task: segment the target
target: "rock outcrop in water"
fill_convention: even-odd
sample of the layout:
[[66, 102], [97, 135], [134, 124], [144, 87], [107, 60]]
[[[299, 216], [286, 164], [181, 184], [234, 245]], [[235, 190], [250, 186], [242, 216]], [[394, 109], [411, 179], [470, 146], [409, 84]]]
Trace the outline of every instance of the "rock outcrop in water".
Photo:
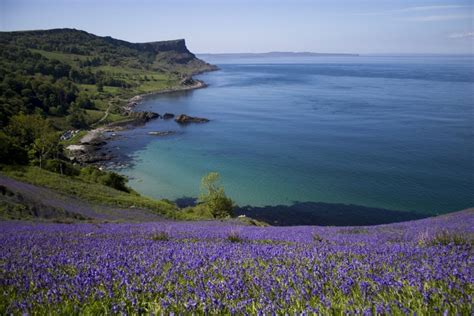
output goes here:
[[165, 118], [165, 120], [174, 118], [174, 114], [170, 113], [164, 113], [162, 117], [164, 120]]
[[142, 122], [145, 123], [151, 120], [155, 119], [160, 118], [160, 115], [158, 113], [145, 111], [146, 112], [130, 112], [128, 116], [138, 122]]
[[189, 116], [185, 114], [181, 114], [174, 120], [179, 124], [200, 123], [204, 123], [209, 122], [209, 119], [196, 117]]

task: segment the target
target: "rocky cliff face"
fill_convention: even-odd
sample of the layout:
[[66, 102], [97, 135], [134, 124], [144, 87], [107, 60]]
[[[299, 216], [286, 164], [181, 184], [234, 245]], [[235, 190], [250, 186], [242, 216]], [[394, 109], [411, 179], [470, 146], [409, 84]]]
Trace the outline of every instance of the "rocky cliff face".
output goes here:
[[80, 55], [91, 59], [98, 58], [101, 65], [109, 64], [113, 66], [119, 65], [128, 66], [132, 64], [134, 68], [139, 67], [161, 71], [176, 72], [186, 75], [218, 69], [216, 67], [201, 60], [188, 50], [184, 39], [139, 43], [133, 43], [113, 38], [109, 36], [102, 37], [80, 30], [64, 28], [60, 29], [5, 32], [0, 32], [0, 46], [6, 50], [13, 48], [31, 49]]
[[177, 39], [179, 40], [158, 41], [154, 42], [142, 43], [137, 44], [138, 46], [139, 47], [144, 49], [151, 50], [157, 53], [159, 52], [172, 51], [182, 53], [188, 53], [194, 55], [187, 48], [184, 39]]
[[192, 74], [201, 72], [217, 70], [216, 66], [209, 64], [198, 58], [194, 54], [188, 50], [184, 39], [177, 39], [179, 40], [157, 41], [158, 42], [140, 43], [136, 44], [138, 49], [150, 51], [154, 53], [156, 58], [155, 62], [165, 68], [169, 65], [180, 70], [186, 69], [187, 74]]

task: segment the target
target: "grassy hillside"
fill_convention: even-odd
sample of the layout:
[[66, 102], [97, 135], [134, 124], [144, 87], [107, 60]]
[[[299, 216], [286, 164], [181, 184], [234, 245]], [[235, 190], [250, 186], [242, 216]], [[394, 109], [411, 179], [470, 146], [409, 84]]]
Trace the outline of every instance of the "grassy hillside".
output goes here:
[[145, 43], [132, 43], [107, 37], [102, 37], [74, 29], [54, 29], [52, 30], [9, 32], [0, 32], [0, 127], [6, 125], [12, 115], [21, 112], [28, 114], [37, 113], [50, 117], [58, 129], [83, 128], [90, 126], [104, 117], [106, 110], [111, 113], [104, 122], [120, 120], [120, 107], [129, 98], [137, 94], [159, 91], [179, 86], [183, 79], [195, 73], [213, 70], [214, 66], [208, 64], [199, 59], [187, 49], [184, 40], [179, 40]]
[[[69, 203], [48, 203], [48, 197], [26, 192], [30, 199], [25, 199], [21, 193], [11, 191], [6, 187], [0, 201], [0, 218], [16, 219], [35, 218], [76, 218], [71, 203], [89, 203], [81, 209], [105, 205], [113, 208], [140, 209], [169, 218], [191, 219], [208, 218], [212, 215], [203, 207], [180, 210], [171, 202], [154, 200], [141, 196], [126, 186], [126, 179], [112, 172], [103, 172], [96, 168], [83, 168], [70, 162], [62, 148], [77, 141], [84, 135], [85, 130], [112, 122], [130, 119], [123, 107], [131, 97], [140, 94], [190, 86], [190, 75], [216, 68], [199, 59], [187, 49], [184, 40], [178, 40], [144, 43], [131, 43], [109, 37], [102, 37], [74, 29], [56, 29], [51, 30], [11, 32], [0, 32], [0, 164], [6, 182], [13, 178], [34, 185], [27, 190], [44, 193], [43, 188], [63, 195]], [[72, 139], [60, 140], [61, 131], [81, 129]], [[90, 212], [100, 216], [101, 212]]]
[[[120, 190], [103, 183], [83, 172], [73, 175], [63, 175], [33, 166], [5, 165], [0, 165], [0, 220], [49, 220], [66, 220], [75, 221], [82, 220], [133, 221], [153, 221], [166, 219], [185, 220], [206, 220], [216, 218], [203, 203], [194, 207], [178, 208], [174, 203], [167, 200], [156, 200], [143, 196], [128, 188]], [[266, 224], [247, 217], [236, 219], [236, 223], [261, 226]]]
[[66, 176], [35, 167], [25, 166], [3, 166], [0, 173], [7, 176], [20, 181], [30, 183], [42, 187], [48, 188], [60, 193], [77, 198], [81, 200], [93, 203], [117, 207], [134, 208], [141, 208], [150, 210], [165, 216], [173, 217], [173, 213], [177, 210], [176, 206], [170, 202], [155, 200], [141, 196], [135, 192], [124, 192], [93, 181], [89, 181], [83, 177], [77, 176]]

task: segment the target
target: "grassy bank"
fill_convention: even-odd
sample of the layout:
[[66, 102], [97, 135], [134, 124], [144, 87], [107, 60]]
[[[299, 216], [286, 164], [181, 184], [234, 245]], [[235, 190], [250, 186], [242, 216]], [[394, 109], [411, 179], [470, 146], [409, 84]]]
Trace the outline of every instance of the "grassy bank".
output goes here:
[[72, 196], [89, 202], [127, 208], [144, 208], [158, 213], [165, 216], [173, 218], [178, 209], [173, 203], [163, 200], [154, 200], [140, 195], [133, 191], [129, 193], [117, 190], [101, 184], [85, 180], [77, 176], [66, 176], [35, 167], [31, 166], [2, 166], [0, 173], [17, 180], [48, 188], [60, 193]]
[[[130, 189], [126, 192], [90, 180], [82, 175], [74, 176], [68, 176], [38, 168], [34, 166], [22, 166], [0, 165], [0, 175], [8, 177], [22, 182], [49, 189], [62, 195], [92, 204], [98, 213], [105, 205], [109, 209], [117, 208], [126, 209], [132, 212], [137, 209], [148, 211], [168, 219], [193, 221], [198, 220], [210, 220], [215, 218], [208, 208], [202, 204], [181, 209], [172, 202], [167, 200], [157, 200], [143, 196]], [[84, 220], [84, 218], [60, 209], [43, 204], [49, 198], [42, 196], [35, 196], [38, 201], [28, 201], [17, 195], [10, 194], [11, 198], [8, 197], [8, 191], [11, 191], [8, 185], [4, 186], [0, 181], [1, 186], [5, 187], [7, 194], [3, 194], [3, 202], [4, 208], [0, 208], [0, 219], [19, 219], [28, 220], [42, 218], [66, 218], [74, 220]], [[247, 217], [232, 219], [227, 217], [224, 221], [230, 221], [239, 224], [259, 226], [266, 226], [266, 223]]]

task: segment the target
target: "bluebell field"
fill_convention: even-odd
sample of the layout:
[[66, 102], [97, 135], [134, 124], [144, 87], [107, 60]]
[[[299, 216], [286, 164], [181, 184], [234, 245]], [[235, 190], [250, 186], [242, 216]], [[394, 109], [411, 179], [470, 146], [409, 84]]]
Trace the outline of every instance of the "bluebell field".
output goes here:
[[0, 314], [166, 314], [170, 313], [223, 314], [339, 314], [344, 313], [369, 315], [380, 314], [471, 314], [473, 310], [473, 262], [472, 239], [474, 231], [474, 214], [471, 210], [434, 218], [395, 224], [367, 227], [255, 227], [226, 222], [163, 222], [135, 224], [66, 224], [0, 223]]

